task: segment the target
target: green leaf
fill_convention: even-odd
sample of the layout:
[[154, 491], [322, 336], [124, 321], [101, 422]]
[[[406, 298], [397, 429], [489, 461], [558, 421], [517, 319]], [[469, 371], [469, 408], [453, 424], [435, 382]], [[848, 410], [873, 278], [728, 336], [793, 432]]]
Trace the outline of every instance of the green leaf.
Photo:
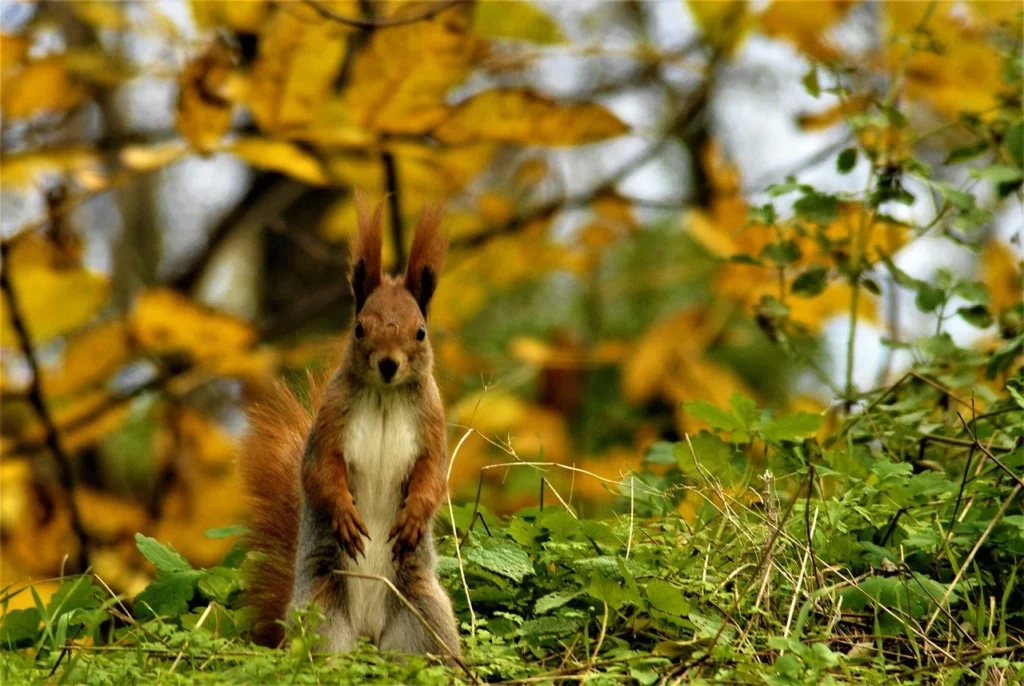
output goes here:
[[768, 203], [759, 207], [755, 206], [749, 207], [747, 215], [748, 221], [755, 223], [760, 223], [769, 226], [775, 224], [776, 215], [774, 206]]
[[738, 417], [726, 410], [718, 407], [705, 400], [699, 400], [683, 403], [684, 411], [694, 418], [705, 422], [716, 429], [735, 431], [744, 431], [745, 427]]
[[792, 285], [791, 290], [793, 294], [808, 298], [816, 296], [823, 292], [827, 285], [829, 270], [821, 266], [812, 266], [797, 276]]
[[815, 192], [809, 192], [797, 201], [794, 205], [794, 209], [799, 216], [822, 225], [831, 223], [838, 215], [838, 199], [832, 195]]
[[580, 595], [580, 591], [555, 591], [539, 598], [536, 603], [534, 610], [536, 614], [544, 614], [567, 604]]
[[197, 583], [202, 573], [194, 570], [189, 570], [164, 574], [153, 582], [135, 598], [135, 614], [139, 616], [167, 616], [176, 617], [186, 612], [189, 604], [197, 589]]
[[960, 281], [954, 287], [953, 292], [965, 300], [975, 303], [985, 304], [989, 302], [990, 298], [987, 290], [983, 283], [974, 281]]
[[519, 630], [519, 634], [523, 636], [534, 636], [560, 634], [568, 633], [576, 630], [579, 624], [576, 620], [560, 616], [548, 616], [526, 621]]
[[973, 177], [999, 184], [1013, 183], [1024, 179], [1024, 171], [1011, 167], [1003, 165], [992, 165], [987, 167], [972, 169], [971, 174]]
[[951, 150], [944, 160], [943, 164], [947, 165], [960, 163], [974, 159], [981, 155], [988, 149], [988, 145], [986, 141], [978, 141], [971, 144], [957, 147]]
[[1008, 128], [1004, 137], [1005, 146], [1013, 158], [1018, 167], [1024, 167], [1024, 122], [1019, 122], [1013, 126]]
[[817, 98], [820, 96], [821, 92], [817, 69], [816, 67], [812, 66], [810, 70], [805, 74], [801, 80], [801, 82], [805, 89], [812, 97]]
[[8, 611], [3, 617], [3, 622], [0, 626], [0, 647], [15, 647], [21, 642], [35, 639], [39, 633], [42, 620], [38, 609], [33, 607]]
[[946, 294], [941, 290], [926, 284], [922, 284], [915, 299], [915, 302], [919, 310], [926, 313], [932, 312], [946, 301]]
[[1010, 365], [1016, 357], [1024, 348], [1024, 334], [1021, 334], [1008, 342], [992, 355], [986, 368], [986, 378], [992, 379], [1006, 367]]
[[137, 533], [135, 537], [137, 547], [144, 557], [161, 572], [177, 572], [188, 571], [192, 569], [191, 565], [176, 551], [172, 547], [160, 543], [153, 538]]
[[478, 540], [475, 545], [463, 550], [463, 557], [485, 569], [518, 582], [522, 581], [524, 577], [534, 573], [533, 563], [525, 552], [513, 542], [502, 539], [488, 537]]
[[205, 533], [206, 538], [217, 540], [231, 537], [242, 536], [247, 533], [246, 527], [241, 525], [233, 525], [231, 526], [220, 527], [208, 529]]
[[664, 441], [655, 442], [647, 451], [644, 460], [647, 464], [655, 464], [660, 465], [673, 464], [676, 462], [674, 454], [674, 444]]
[[973, 210], [976, 206], [976, 200], [974, 195], [956, 188], [946, 183], [936, 182], [931, 184], [936, 188], [949, 204], [961, 210]]
[[978, 328], [986, 328], [992, 324], [993, 320], [993, 316], [986, 306], [981, 304], [968, 307], [964, 307], [958, 308], [957, 313], [964, 321]]
[[540, 44], [556, 44], [564, 41], [564, 37], [558, 23], [538, 6], [524, 0], [485, 0], [474, 3], [473, 14], [473, 25], [475, 32], [486, 37], [514, 39]]
[[688, 615], [690, 609], [689, 604], [680, 590], [663, 580], [655, 579], [648, 583], [646, 589], [648, 602], [653, 608], [673, 615], [684, 616]]
[[[736, 451], [735, 447], [725, 442], [718, 436], [702, 431], [698, 435], [690, 437], [690, 443], [682, 442], [676, 444], [675, 454], [681, 471], [685, 474], [694, 477], [702, 477], [703, 475], [698, 468], [698, 464], [717, 478], [727, 477], [733, 469], [732, 458]], [[690, 448], [692, 444], [692, 453]]]
[[773, 420], [760, 428], [760, 433], [766, 439], [772, 441], [794, 440], [817, 432], [822, 426], [824, 419], [822, 415], [803, 412], [798, 412]]
[[1024, 395], [1019, 391], [1015, 388], [1013, 386], [1007, 385], [1007, 389], [1010, 395], [1020, 408], [1024, 408]]
[[790, 264], [799, 260], [802, 254], [798, 245], [795, 241], [789, 240], [774, 242], [767, 245], [762, 249], [760, 257], [773, 261], [778, 265], [783, 265]]
[[853, 170], [856, 165], [858, 157], [858, 149], [851, 147], [842, 151], [837, 158], [836, 166], [837, 170], [840, 174], [846, 174]]

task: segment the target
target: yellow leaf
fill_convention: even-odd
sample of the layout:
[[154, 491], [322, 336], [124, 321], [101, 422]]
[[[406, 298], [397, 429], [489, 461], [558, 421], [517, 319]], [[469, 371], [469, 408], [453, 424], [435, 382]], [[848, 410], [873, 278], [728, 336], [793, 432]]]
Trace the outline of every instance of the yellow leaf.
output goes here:
[[4, 72], [19, 65], [26, 55], [31, 44], [29, 37], [25, 35], [20, 35], [0, 34], [0, 72]]
[[829, 128], [842, 122], [852, 115], [861, 113], [867, 110], [872, 104], [872, 98], [868, 95], [856, 95], [848, 98], [820, 112], [799, 114], [797, 118], [797, 124], [803, 131], [816, 131]]
[[38, 184], [41, 178], [49, 175], [68, 174], [72, 181], [78, 182], [81, 178], [96, 177], [102, 172], [102, 164], [100, 158], [92, 149], [83, 147], [69, 147], [58, 149], [4, 156], [2, 173], [0, 181], [4, 187], [28, 187]]
[[141, 346], [155, 353], [185, 353], [197, 361], [211, 361], [239, 354], [249, 349], [256, 341], [256, 332], [249, 324], [196, 303], [175, 291], [160, 288], [147, 291], [140, 295], [133, 310], [131, 322], [136, 339]]
[[642, 456], [638, 451], [618, 446], [610, 449], [603, 455], [585, 458], [576, 463], [576, 467], [588, 473], [576, 473], [573, 482], [574, 499], [579, 498], [592, 502], [608, 501], [617, 498], [621, 492], [616, 484], [623, 484], [628, 492], [629, 474], [642, 468]]
[[558, 23], [533, 3], [525, 0], [482, 0], [475, 3], [473, 14], [473, 29], [482, 36], [493, 38], [503, 38], [516, 39], [541, 44], [556, 44], [564, 41], [564, 37]]
[[266, 131], [277, 131], [300, 128], [313, 120], [326, 99], [341, 67], [346, 47], [345, 35], [350, 30], [341, 23], [323, 18], [311, 7], [303, 3], [278, 4], [273, 14], [260, 33], [258, 56], [253, 68], [249, 93], [249, 105], [259, 125]]
[[200, 470], [199, 474], [189, 481], [172, 489], [165, 499], [163, 509], [164, 516], [157, 524], [153, 536], [159, 540], [170, 544], [197, 567], [210, 567], [219, 563], [233, 543], [232, 539], [210, 539], [204, 535], [209, 529], [241, 523], [246, 515], [245, 490], [237, 470], [219, 471], [214, 475]]
[[263, 26], [269, 11], [269, 0], [192, 0], [191, 5], [192, 12], [197, 24], [202, 27], [211, 28], [222, 26], [232, 29], [240, 33], [257, 34]]
[[67, 68], [61, 56], [52, 56], [30, 62], [19, 69], [6, 70], [0, 83], [0, 107], [5, 117], [12, 119], [27, 119], [41, 114], [65, 112], [83, 103], [88, 95], [86, 88]]
[[314, 185], [326, 185], [329, 180], [322, 163], [317, 157], [296, 145], [287, 141], [252, 137], [248, 137], [236, 141], [225, 149], [257, 168], [281, 172], [299, 180]]
[[479, 94], [458, 105], [451, 114], [433, 133], [437, 138], [448, 143], [460, 145], [472, 142], [488, 141], [506, 143], [557, 146], [581, 145], [619, 136], [629, 131], [628, 127], [607, 109], [597, 103], [577, 104], [561, 104], [525, 90], [495, 90]]
[[129, 23], [125, 14], [126, 6], [121, 2], [110, 0], [90, 0], [86, 2], [74, 2], [69, 5], [72, 12], [87, 23], [96, 28], [115, 31], [126, 29]]
[[[350, 81], [345, 92], [354, 122], [360, 126], [382, 132], [418, 134], [428, 131], [443, 121], [448, 111], [445, 100], [448, 91], [467, 76], [479, 40], [470, 33], [470, 9], [467, 4], [459, 4], [422, 21], [374, 31], [367, 47], [360, 51], [353, 61]], [[430, 3], [385, 3], [382, 7], [392, 10], [391, 17], [409, 16], [422, 12]]]
[[775, 0], [759, 18], [761, 30], [768, 35], [785, 39], [811, 58], [824, 61], [834, 59], [838, 54], [836, 48], [828, 41], [828, 30], [843, 19], [853, 6], [861, 0], [816, 0], [812, 2], [793, 0]]
[[220, 39], [211, 43], [208, 48], [186, 66], [179, 79], [179, 90], [176, 105], [176, 127], [198, 152], [211, 153], [218, 145], [220, 140], [231, 124], [232, 112], [232, 103], [227, 97], [225, 88], [230, 78], [234, 61], [230, 48]]
[[1024, 297], [1024, 279], [1022, 258], [1019, 250], [1014, 251], [1001, 242], [993, 240], [985, 243], [981, 252], [982, 279], [990, 293], [992, 310], [998, 313], [1021, 302]]
[[132, 352], [132, 347], [127, 326], [123, 320], [117, 319], [102, 323], [74, 336], [68, 341], [59, 365], [45, 369], [42, 378], [44, 394], [48, 397], [68, 394], [105, 380], [129, 360]]
[[180, 450], [199, 466], [205, 468], [221, 468], [230, 467], [233, 461], [235, 451], [232, 437], [216, 424], [197, 411], [189, 408], [174, 411], [174, 415], [167, 420], [176, 424], [172, 431], [176, 431], [172, 441], [174, 450]]
[[83, 518], [83, 523], [90, 534], [103, 540], [132, 537], [149, 519], [145, 509], [141, 505], [117, 497], [112, 494], [99, 491], [86, 487], [78, 487], [75, 492], [75, 499]]
[[[982, 30], [976, 15], [963, 11], [961, 4], [946, 0], [938, 0], [933, 3], [904, 2], [889, 0], [884, 5], [886, 23], [889, 34], [888, 66], [892, 71], [905, 70], [905, 92], [909, 97], [930, 103], [937, 111], [949, 118], [956, 118], [963, 111], [983, 113], [998, 106], [1003, 88], [1003, 57], [1000, 53], [997, 42]], [[912, 51], [908, 43], [921, 44], [920, 38], [913, 40], [921, 26], [935, 39], [935, 49], [921, 47]]]
[[712, 48], [727, 55], [732, 55], [744, 39], [754, 23], [754, 19], [750, 12], [746, 0], [687, 0], [687, 6], [701, 30], [705, 40]]
[[122, 149], [120, 156], [121, 162], [130, 169], [143, 172], [156, 170], [177, 161], [189, 153], [189, 148], [180, 141], [171, 141], [150, 145], [129, 145]]
[[[89, 270], [72, 260], [51, 242], [37, 235], [27, 235], [16, 241], [10, 252], [4, 268], [8, 270], [20, 311], [32, 341], [40, 343], [78, 329], [91, 319], [106, 301], [110, 285], [104, 276]], [[0, 344], [5, 347], [17, 346], [16, 335], [9, 318], [7, 300], [3, 299], [0, 303]]]

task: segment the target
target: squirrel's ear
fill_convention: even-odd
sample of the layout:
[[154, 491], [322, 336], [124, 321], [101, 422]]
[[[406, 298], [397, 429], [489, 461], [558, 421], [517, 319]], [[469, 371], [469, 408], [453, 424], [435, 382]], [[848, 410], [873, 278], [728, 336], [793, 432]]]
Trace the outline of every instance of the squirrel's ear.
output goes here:
[[370, 294], [382, 283], [382, 265], [381, 260], [382, 238], [381, 228], [384, 205], [384, 200], [379, 201], [372, 210], [361, 191], [356, 191], [355, 196], [357, 215], [357, 230], [351, 254], [351, 263], [350, 280], [357, 314], [362, 308]]
[[417, 301], [422, 313], [426, 318], [429, 303], [438, 283], [438, 279], [447, 249], [447, 239], [440, 228], [444, 210], [443, 202], [426, 205], [417, 224], [410, 253], [405, 279], [405, 286]]

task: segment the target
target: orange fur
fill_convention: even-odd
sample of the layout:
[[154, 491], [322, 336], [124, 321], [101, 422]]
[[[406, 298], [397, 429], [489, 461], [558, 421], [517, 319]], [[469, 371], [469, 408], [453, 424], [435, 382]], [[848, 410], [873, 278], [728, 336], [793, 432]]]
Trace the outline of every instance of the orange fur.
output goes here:
[[[254, 640], [263, 645], [278, 645], [283, 637], [283, 627], [279, 620], [283, 619], [292, 593], [301, 501], [300, 470], [305, 443], [312, 421], [311, 414], [285, 384], [278, 382], [264, 403], [251, 409], [249, 416], [250, 428], [241, 446], [239, 465], [249, 500], [248, 542], [252, 554], [247, 564], [248, 603], [254, 610]], [[311, 384], [312, 391], [316, 394], [316, 384]]]
[[412, 294], [419, 304], [422, 311], [426, 314], [428, 303], [436, 287], [447, 249], [447, 238], [441, 229], [444, 207], [443, 202], [426, 205], [421, 215], [416, 227], [405, 276], [405, 286]]
[[365, 196], [360, 191], [356, 191], [355, 196], [357, 215], [357, 230], [351, 255], [350, 274], [357, 314], [367, 297], [380, 285], [382, 277], [382, 220], [384, 208], [384, 200], [379, 201], [371, 211]]

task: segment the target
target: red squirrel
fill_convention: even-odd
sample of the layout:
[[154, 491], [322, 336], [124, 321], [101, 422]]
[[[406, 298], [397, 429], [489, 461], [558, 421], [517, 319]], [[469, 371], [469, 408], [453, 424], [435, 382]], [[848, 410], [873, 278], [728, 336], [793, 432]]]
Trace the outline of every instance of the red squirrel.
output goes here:
[[[362, 197], [357, 196], [358, 224], [349, 272], [356, 310], [341, 365], [313, 399], [314, 415], [283, 385], [269, 403], [251, 413], [250, 429], [241, 449], [240, 466], [251, 503], [247, 592], [254, 619], [253, 639], [264, 645], [280, 645], [289, 611], [316, 602], [325, 617], [322, 649], [339, 652], [350, 650], [360, 636], [367, 636], [382, 650], [460, 656], [457, 627], [450, 600], [437, 579], [432, 523], [445, 495], [446, 424], [442, 399], [433, 375], [433, 354], [427, 330], [428, 306], [435, 289], [448, 243], [440, 230], [441, 205], [426, 208], [417, 225], [404, 278], [383, 275], [381, 261], [383, 200], [371, 212]], [[422, 616], [417, 618], [383, 581], [344, 575], [340, 571], [387, 577]]]

